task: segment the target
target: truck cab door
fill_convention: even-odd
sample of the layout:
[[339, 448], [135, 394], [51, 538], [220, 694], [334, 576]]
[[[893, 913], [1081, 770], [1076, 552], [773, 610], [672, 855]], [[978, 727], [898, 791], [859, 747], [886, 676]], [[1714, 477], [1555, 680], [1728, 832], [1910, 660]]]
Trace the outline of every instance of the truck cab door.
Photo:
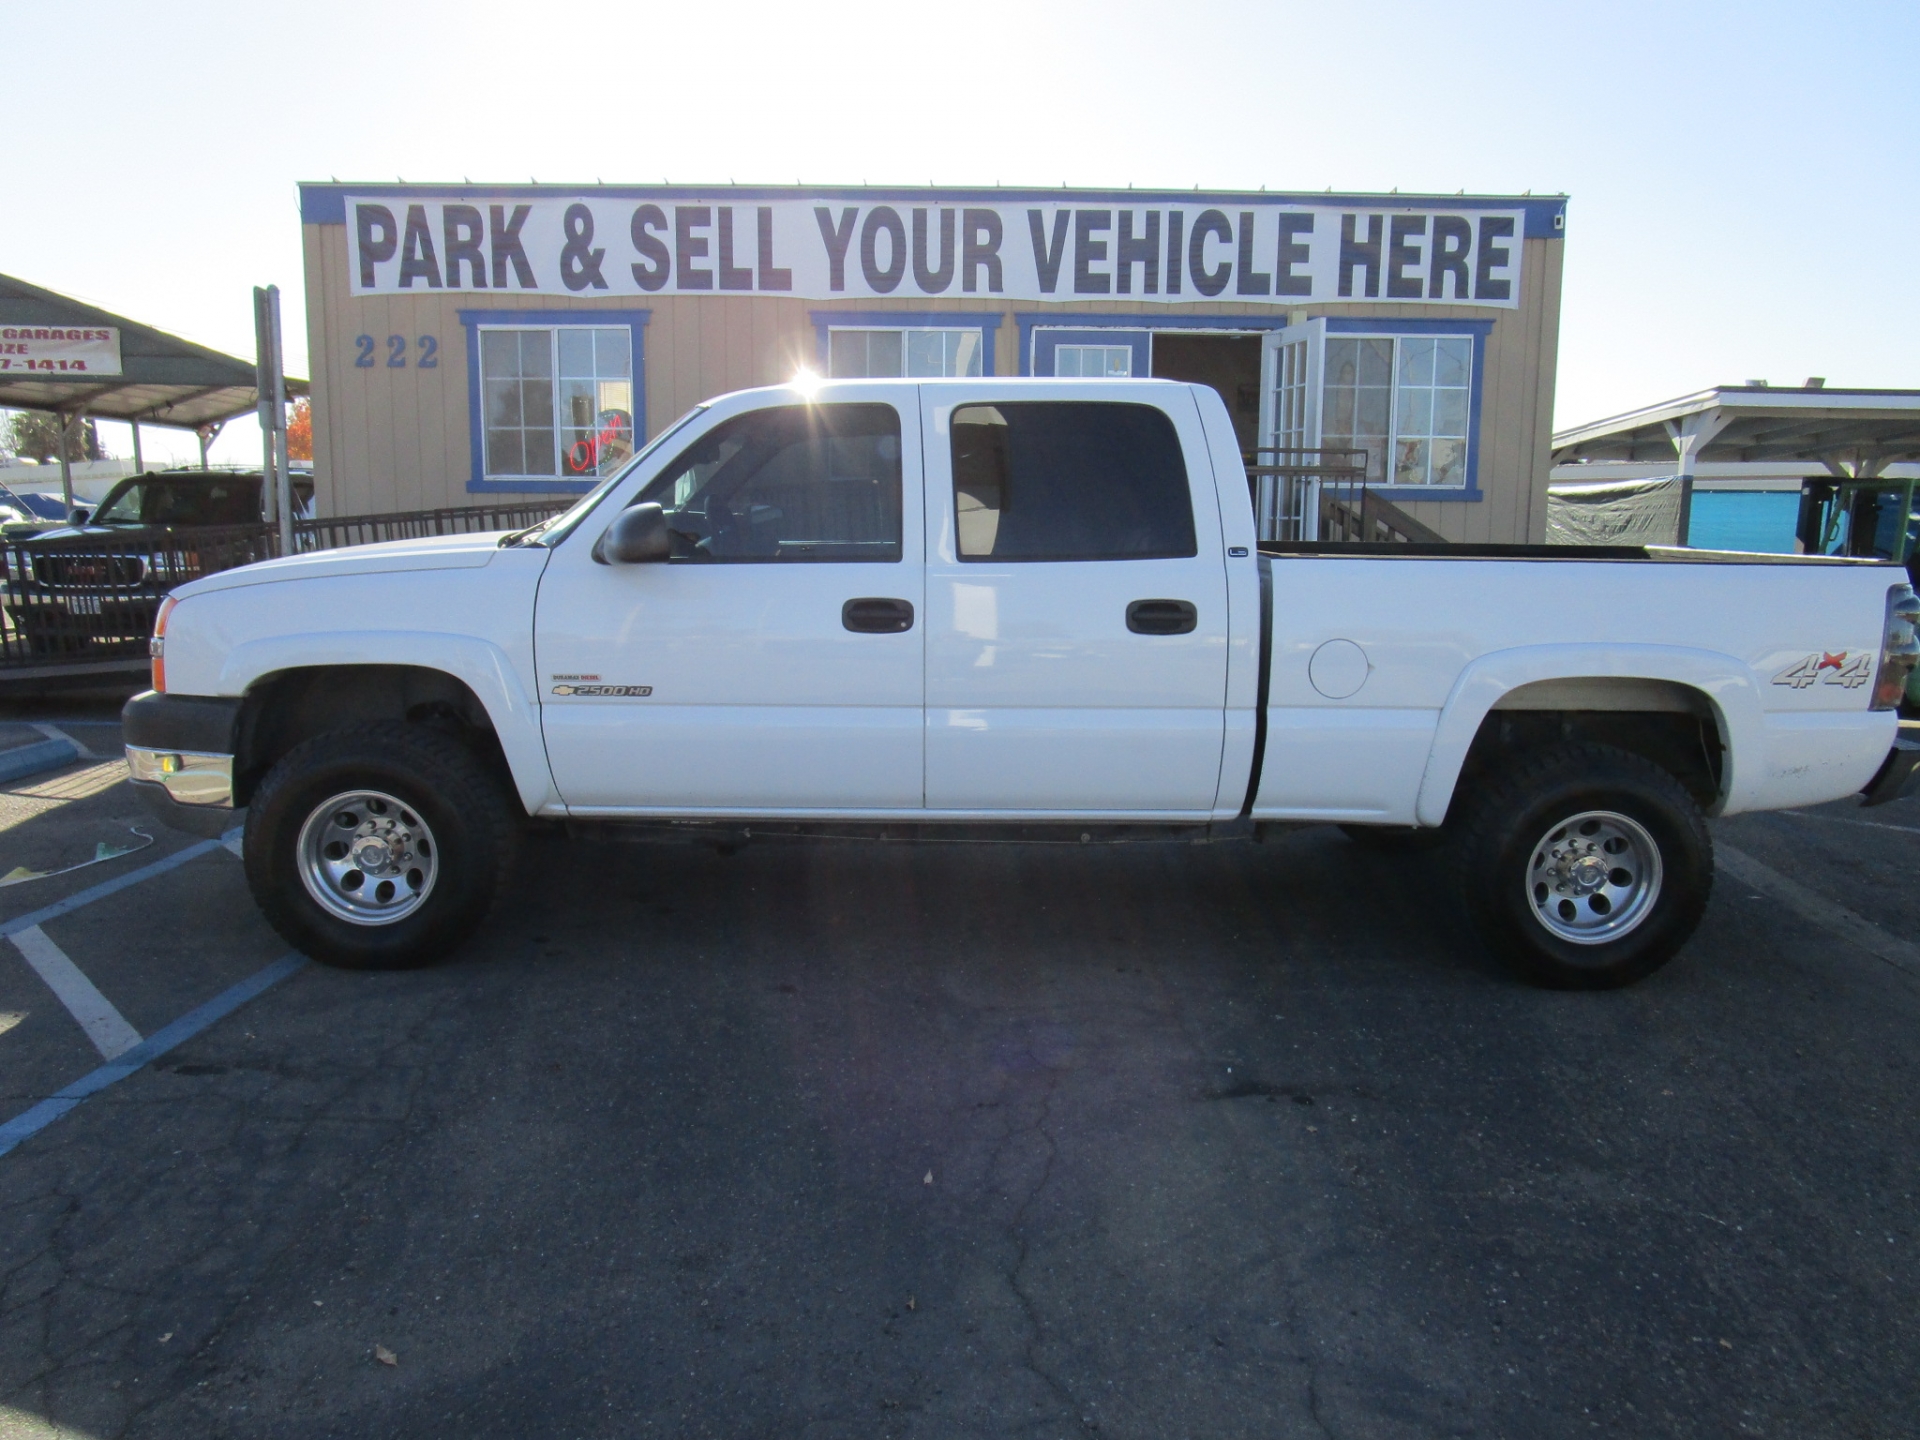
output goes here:
[[[535, 626], [544, 731], [554, 782], [572, 814], [824, 815], [918, 813], [922, 803], [924, 628], [919, 410], [912, 385], [860, 385], [856, 398], [728, 407], [646, 480], [616, 496], [559, 546], [542, 579]], [[598, 563], [591, 549], [621, 509], [644, 501], [663, 506], [672, 542], [672, 558], [643, 563]]]
[[1196, 403], [1188, 387], [1164, 383], [1026, 385], [985, 380], [927, 384], [922, 389], [928, 524], [926, 801], [929, 814], [1204, 819], [1214, 805], [1220, 778], [1228, 646], [1227, 592], [1217, 497]]

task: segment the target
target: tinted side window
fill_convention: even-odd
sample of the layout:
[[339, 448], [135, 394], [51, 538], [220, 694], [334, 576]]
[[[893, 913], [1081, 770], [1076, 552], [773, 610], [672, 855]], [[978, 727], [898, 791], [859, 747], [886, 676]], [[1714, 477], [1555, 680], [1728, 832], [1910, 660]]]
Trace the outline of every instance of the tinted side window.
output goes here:
[[761, 409], [723, 422], [683, 452], [638, 498], [662, 504], [667, 514], [675, 560], [728, 562], [897, 561], [902, 557], [901, 436], [898, 412], [886, 404], [822, 404]]
[[1198, 554], [1188, 479], [1176, 431], [1168, 415], [1153, 406], [1093, 402], [1021, 402], [957, 407], [952, 420], [952, 454], [959, 556], [962, 560], [1065, 561], [1189, 557]]

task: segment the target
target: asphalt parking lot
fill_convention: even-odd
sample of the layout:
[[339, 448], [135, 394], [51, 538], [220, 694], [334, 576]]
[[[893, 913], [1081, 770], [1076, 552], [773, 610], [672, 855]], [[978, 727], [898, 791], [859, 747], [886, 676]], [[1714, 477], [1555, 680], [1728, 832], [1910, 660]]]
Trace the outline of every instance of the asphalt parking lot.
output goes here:
[[[233, 854], [160, 829], [141, 851], [0, 893], [0, 1126], [167, 1034], [186, 1036], [0, 1153], [0, 1436], [939, 1437], [1896, 1436], [1920, 1433], [1916, 1076], [1920, 1074], [1920, 801], [1720, 822], [1721, 878], [1704, 928], [1680, 961], [1626, 993], [1549, 995], [1510, 983], [1455, 921], [1444, 862], [1367, 854], [1331, 831], [1300, 831], [1264, 846], [1002, 847], [758, 843], [729, 858], [704, 849], [530, 841], [495, 920], [455, 963], [397, 976], [300, 968], [253, 910]], [[107, 759], [0, 786], [0, 870], [53, 870], [138, 839], [139, 809], [117, 774], [111, 706], [34, 708]]]

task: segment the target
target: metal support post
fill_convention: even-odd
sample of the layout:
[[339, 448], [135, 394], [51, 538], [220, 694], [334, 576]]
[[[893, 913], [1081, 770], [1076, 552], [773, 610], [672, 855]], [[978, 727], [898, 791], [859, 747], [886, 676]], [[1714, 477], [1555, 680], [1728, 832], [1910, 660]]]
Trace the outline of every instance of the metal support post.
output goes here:
[[294, 547], [292, 494], [288, 452], [287, 415], [280, 296], [277, 284], [267, 287], [271, 342], [273, 421], [276, 466], [276, 497], [282, 554], [292, 554]]
[[1680, 510], [1676, 543], [1681, 548], [1689, 545], [1694, 481], [1699, 455], [1713, 439], [1733, 418], [1716, 410], [1694, 413], [1677, 422], [1667, 420], [1665, 427], [1678, 455], [1677, 476], [1680, 481]]
[[276, 481], [276, 454], [272, 408], [272, 341], [266, 289], [255, 287], [253, 293], [256, 340], [256, 410], [262, 442], [262, 497], [264, 517], [270, 524], [277, 521], [278, 487]]
[[70, 517], [74, 507], [74, 498], [70, 460], [68, 451], [75, 415], [62, 413], [61, 425], [57, 442], [57, 449], [61, 475], [63, 503]]
[[136, 474], [144, 473], [144, 464], [142, 456], [142, 445], [140, 423], [137, 418], [130, 421], [131, 429], [134, 470]]

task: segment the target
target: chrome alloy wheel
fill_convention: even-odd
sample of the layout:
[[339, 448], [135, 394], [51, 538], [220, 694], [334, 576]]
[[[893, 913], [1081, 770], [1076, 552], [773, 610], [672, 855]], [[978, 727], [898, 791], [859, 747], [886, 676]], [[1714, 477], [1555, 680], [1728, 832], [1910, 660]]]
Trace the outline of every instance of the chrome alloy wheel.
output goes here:
[[352, 924], [371, 926], [391, 924], [415, 912], [431, 893], [438, 871], [438, 848], [425, 821], [396, 797], [377, 791], [348, 791], [325, 800], [307, 816], [297, 839], [297, 867], [308, 894], [328, 913]]
[[1651, 912], [1660, 893], [1664, 871], [1659, 849], [1646, 828], [1626, 815], [1608, 811], [1581, 812], [1555, 825], [1533, 848], [1525, 881], [1529, 900], [1540, 923], [1555, 937], [1575, 944], [1590, 945], [1615, 941], [1637, 928]]

